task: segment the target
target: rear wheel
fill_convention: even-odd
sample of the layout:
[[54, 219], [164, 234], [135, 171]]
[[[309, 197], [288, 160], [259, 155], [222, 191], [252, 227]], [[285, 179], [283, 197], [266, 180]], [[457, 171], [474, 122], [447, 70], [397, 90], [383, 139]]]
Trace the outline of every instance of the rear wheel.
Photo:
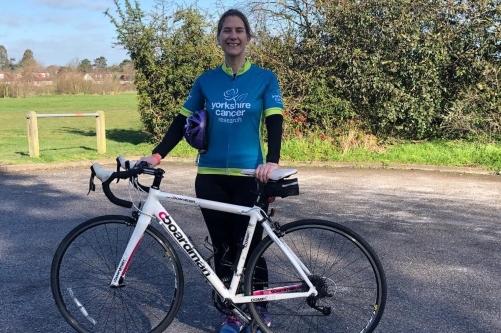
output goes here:
[[[360, 236], [349, 229], [336, 223], [322, 220], [301, 220], [281, 226], [285, 235], [282, 238], [291, 249], [311, 272], [310, 279], [320, 293], [316, 296], [271, 301], [266, 304], [254, 303], [249, 304], [249, 309], [263, 333], [277, 332], [290, 333], [309, 332], [316, 333], [329, 332], [350, 333], [373, 332], [383, 314], [386, 298], [386, 279], [381, 263], [373, 250]], [[269, 289], [268, 293], [286, 292], [277, 287], [288, 287], [288, 292], [309, 290], [287, 258], [274, 242], [267, 236], [258, 246], [250, 258], [245, 273], [245, 295], [259, 295], [258, 289]], [[268, 281], [258, 281], [255, 276], [262, 276], [266, 267], [262, 267], [260, 257], [265, 258], [268, 275]], [[262, 305], [266, 305], [271, 325], [262, 319]]]
[[134, 254], [123, 283], [118, 287], [110, 287], [110, 283], [135, 226], [135, 222], [132, 218], [124, 216], [103, 216], [86, 221], [71, 231], [60, 244], [53, 259], [51, 271], [51, 286], [54, 299], [59, 310], [68, 323], [78, 332], [162, 332], [174, 319], [181, 303], [184, 284], [182, 269], [178, 258], [171, 245], [163, 235], [152, 226], [148, 226]]

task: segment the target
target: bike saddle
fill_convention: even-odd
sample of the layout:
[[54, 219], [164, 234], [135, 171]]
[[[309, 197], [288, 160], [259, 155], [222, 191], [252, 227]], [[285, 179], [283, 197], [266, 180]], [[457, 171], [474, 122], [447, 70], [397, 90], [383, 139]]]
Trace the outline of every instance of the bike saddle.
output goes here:
[[[270, 180], [275, 181], [285, 178], [286, 178], [296, 173], [297, 173], [297, 169], [278, 169], [274, 171], [273, 171], [270, 177]], [[255, 169], [245, 169], [241, 171], [242, 174], [251, 176], [255, 175]]]

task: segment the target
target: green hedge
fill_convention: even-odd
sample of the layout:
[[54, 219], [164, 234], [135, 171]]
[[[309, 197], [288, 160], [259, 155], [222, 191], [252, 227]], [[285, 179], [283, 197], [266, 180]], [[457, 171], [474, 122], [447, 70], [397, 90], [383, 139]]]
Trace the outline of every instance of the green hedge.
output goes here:
[[[432, 0], [424, 2], [404, 0], [352, 1], [312, 1], [286, 0], [278, 2], [250, 2], [247, 9], [259, 39], [248, 49], [252, 62], [277, 72], [286, 104], [286, 135], [295, 135], [316, 132], [331, 136], [348, 123], [377, 138], [421, 139], [498, 138], [500, 133], [501, 109], [500, 91], [501, 43], [501, 0], [486, 0], [453, 2]], [[156, 14], [145, 14], [137, 3], [115, 1], [118, 15], [107, 14], [117, 29], [118, 43], [127, 49], [137, 72], [136, 84], [140, 98], [139, 110], [146, 130], [156, 138], [161, 137], [187, 96], [195, 78], [206, 69], [219, 65], [222, 61], [221, 52], [216, 43], [215, 31], [216, 13], [211, 16], [197, 7], [177, 8], [166, 15], [158, 8]]]

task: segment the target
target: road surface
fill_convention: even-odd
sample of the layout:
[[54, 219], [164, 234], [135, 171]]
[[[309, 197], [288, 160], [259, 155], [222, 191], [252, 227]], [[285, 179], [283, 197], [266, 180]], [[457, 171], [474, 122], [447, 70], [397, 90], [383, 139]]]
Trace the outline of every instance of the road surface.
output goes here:
[[[284, 222], [311, 217], [333, 220], [351, 228], [363, 236], [379, 255], [387, 275], [388, 289], [387, 307], [377, 332], [394, 333], [482, 333], [501, 332], [501, 180], [498, 176], [411, 170], [298, 167], [301, 196], [277, 200], [274, 206], [277, 211], [276, 220]], [[29, 332], [55, 333], [71, 331], [54, 304], [50, 290], [50, 264], [56, 248], [66, 233], [82, 221], [103, 214], [127, 214], [127, 210], [110, 204], [99, 189], [87, 196], [89, 172], [87, 166], [64, 169], [0, 173], [0, 333]], [[211, 302], [209, 288], [193, 266], [184, 261], [186, 283], [184, 300], [176, 320], [167, 331], [189, 333], [217, 332], [221, 321]], [[162, 165], [167, 171], [163, 189], [193, 196], [195, 166], [187, 164], [170, 163]], [[167, 209], [201, 245], [206, 234], [198, 209], [174, 206]], [[117, 185], [125, 195], [125, 181]]]

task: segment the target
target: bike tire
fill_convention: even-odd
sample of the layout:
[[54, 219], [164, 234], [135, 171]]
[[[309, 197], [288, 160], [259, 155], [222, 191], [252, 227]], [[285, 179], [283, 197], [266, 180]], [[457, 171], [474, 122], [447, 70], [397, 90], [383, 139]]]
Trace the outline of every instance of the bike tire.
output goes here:
[[62, 241], [56, 251], [51, 265], [51, 289], [56, 304], [63, 317], [77, 332], [163, 332], [176, 316], [180, 306], [184, 290], [184, 278], [180, 260], [165, 236], [152, 226], [148, 226], [135, 252], [127, 272], [124, 286], [110, 288], [111, 280], [135, 226], [135, 221], [131, 217], [116, 215], [93, 218], [74, 228]]
[[[292, 222], [280, 227], [284, 234], [283, 239], [291, 249], [308, 268], [312, 274], [311, 280], [317, 286], [321, 286], [322, 296], [308, 300], [314, 305], [330, 313], [325, 313], [310, 306], [307, 298], [298, 298], [270, 301], [266, 304], [248, 303], [249, 310], [262, 333], [302, 333], [309, 332], [320, 333], [324, 332], [355, 333], [368, 333], [373, 332], [380, 320], [385, 308], [387, 289], [385, 274], [379, 259], [372, 248], [358, 234], [339, 224], [322, 220], [310, 219]], [[249, 259], [245, 273], [244, 288], [245, 295], [252, 295], [255, 289], [269, 289], [281, 286], [301, 285], [302, 280], [290, 262], [274, 242], [267, 236], [260, 243]], [[259, 305], [266, 305], [271, 325], [267, 326], [260, 313]], [[261, 276], [264, 268], [268, 273], [268, 281], [258, 281], [254, 276]], [[262, 256], [265, 260], [267, 267], [262, 267]]]

